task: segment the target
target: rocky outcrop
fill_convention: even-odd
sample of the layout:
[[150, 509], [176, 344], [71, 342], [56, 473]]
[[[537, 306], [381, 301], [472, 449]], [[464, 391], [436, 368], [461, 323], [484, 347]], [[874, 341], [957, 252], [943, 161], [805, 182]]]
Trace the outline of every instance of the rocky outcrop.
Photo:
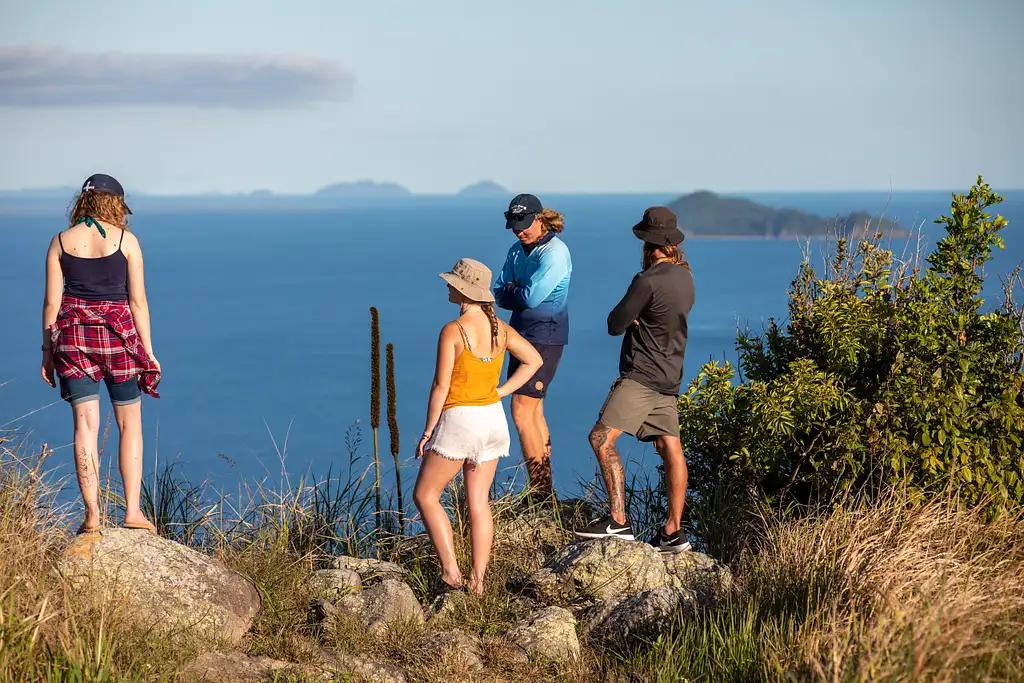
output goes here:
[[461, 591], [450, 591], [442, 594], [435, 599], [430, 609], [429, 619], [440, 619], [457, 615], [461, 610], [465, 610], [470, 603], [470, 596], [467, 592]]
[[147, 531], [108, 527], [100, 533], [78, 536], [57, 561], [58, 570], [77, 592], [86, 593], [103, 601], [128, 601], [124, 613], [127, 619], [144, 627], [166, 630], [185, 630], [230, 644], [237, 643], [249, 629], [260, 606], [260, 595], [251, 583], [212, 558]]
[[362, 584], [369, 585], [387, 579], [392, 579], [402, 581], [408, 576], [408, 571], [402, 567], [394, 563], [380, 560], [345, 556], [339, 556], [334, 558], [331, 564], [331, 568], [337, 570], [347, 570], [354, 571], [358, 576]]
[[707, 605], [724, 596], [732, 587], [732, 578], [730, 570], [707, 555], [696, 552], [682, 552], [664, 556], [665, 565], [673, 585], [683, 590], [692, 591], [701, 603]]
[[691, 609], [696, 601], [694, 593], [667, 585], [630, 596], [620, 596], [603, 600], [590, 608], [581, 616], [587, 636], [592, 640], [611, 647], [625, 646], [631, 639], [652, 637], [657, 634], [670, 618], [681, 610]]
[[[218, 652], [204, 654], [179, 672], [183, 680], [193, 681], [197, 683], [261, 683], [279, 677], [283, 678], [287, 676], [317, 674], [317, 671], [310, 671], [291, 663], [266, 657], [256, 657], [237, 652]], [[329, 680], [329, 675], [324, 674], [325, 680]]]
[[438, 660], [455, 661], [474, 671], [483, 670], [483, 660], [478, 641], [458, 629], [449, 631], [439, 631], [428, 634], [422, 642], [420, 647], [423, 652]]
[[368, 658], [334, 653], [324, 649], [314, 655], [314, 663], [299, 664], [241, 653], [220, 651], [207, 653], [178, 672], [182, 680], [197, 683], [268, 683], [288, 680], [321, 681], [348, 680], [354, 679], [371, 683], [406, 683], [405, 674], [396, 668], [387, 666]]
[[322, 648], [314, 658], [317, 665], [331, 674], [328, 680], [333, 681], [357, 681], [369, 683], [406, 683], [406, 675], [400, 668], [383, 663], [368, 657], [333, 652]]
[[513, 627], [508, 634], [508, 639], [527, 657], [556, 660], [569, 660], [578, 657], [580, 653], [580, 645], [576, 631], [576, 619], [568, 610], [558, 607], [548, 607], [533, 614], [527, 619]]
[[589, 598], [597, 600], [636, 593], [672, 583], [661, 554], [649, 544], [625, 541], [615, 537], [597, 540], [579, 541], [568, 545], [553, 555], [544, 566], [527, 580], [527, 589], [542, 600]]
[[362, 590], [362, 580], [356, 571], [349, 569], [323, 569], [313, 573], [308, 582], [311, 594], [316, 599], [322, 599], [330, 601], [336, 601], [348, 595]]
[[426, 618], [422, 607], [407, 584], [393, 579], [385, 579], [379, 583], [363, 591], [346, 596], [336, 603], [336, 607], [344, 613], [357, 617], [371, 633], [376, 633], [390, 624], [406, 621], [423, 624]]

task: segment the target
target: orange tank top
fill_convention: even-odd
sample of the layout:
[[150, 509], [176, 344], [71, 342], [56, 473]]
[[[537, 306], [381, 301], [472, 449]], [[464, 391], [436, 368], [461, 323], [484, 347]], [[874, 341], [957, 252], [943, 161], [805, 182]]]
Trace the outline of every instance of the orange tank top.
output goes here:
[[499, 353], [492, 358], [479, 358], [474, 353], [464, 328], [456, 321], [464, 343], [464, 349], [454, 361], [449, 391], [443, 410], [457, 406], [487, 406], [501, 401], [497, 393], [507, 342], [507, 327], [505, 331], [506, 342]]

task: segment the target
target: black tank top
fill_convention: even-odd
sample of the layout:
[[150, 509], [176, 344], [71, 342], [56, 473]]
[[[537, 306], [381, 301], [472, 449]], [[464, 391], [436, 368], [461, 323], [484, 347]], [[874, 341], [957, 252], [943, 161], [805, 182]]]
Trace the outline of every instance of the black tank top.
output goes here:
[[57, 237], [61, 248], [60, 263], [64, 278], [64, 292], [66, 296], [92, 301], [128, 301], [127, 278], [127, 259], [121, 248], [124, 236], [123, 229], [117, 252], [107, 256], [96, 258], [87, 258], [77, 257], [65, 252], [60, 233]]

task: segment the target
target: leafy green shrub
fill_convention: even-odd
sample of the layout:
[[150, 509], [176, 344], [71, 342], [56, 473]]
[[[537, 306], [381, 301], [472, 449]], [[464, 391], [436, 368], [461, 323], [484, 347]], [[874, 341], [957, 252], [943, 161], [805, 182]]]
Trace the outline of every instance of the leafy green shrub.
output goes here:
[[984, 267], [994, 249], [1005, 247], [999, 234], [1008, 221], [985, 211], [1003, 200], [980, 179], [967, 195], [953, 195], [951, 216], [938, 219], [947, 232], [924, 262], [902, 262], [881, 245], [878, 233], [854, 246], [841, 238], [822, 278], [806, 258], [789, 292], [789, 321], [770, 320], [762, 335], [740, 334], [737, 340], [743, 381], [734, 382], [735, 370], [730, 364], [707, 363], [679, 401], [681, 435], [689, 464], [691, 485], [699, 499], [719, 495], [722, 489], [780, 503], [825, 504], [843, 490], [872, 495], [896, 485], [916, 499], [951, 490], [966, 504], [986, 503], [991, 509], [1024, 503], [1024, 395], [1022, 311], [1013, 301], [1014, 281], [1020, 285], [1020, 271], [1004, 284], [1005, 301], [1000, 308], [986, 311], [983, 297]]

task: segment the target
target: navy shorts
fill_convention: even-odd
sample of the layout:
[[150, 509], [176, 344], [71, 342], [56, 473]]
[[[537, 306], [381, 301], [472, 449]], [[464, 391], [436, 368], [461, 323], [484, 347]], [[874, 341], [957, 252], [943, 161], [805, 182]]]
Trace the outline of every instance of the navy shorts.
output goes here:
[[[543, 364], [536, 374], [518, 390], [514, 394], [540, 399], [544, 399], [556, 372], [565, 346], [559, 345], [552, 345], [532, 344], [541, 356]], [[510, 355], [508, 370], [508, 378], [519, 368], [520, 362], [515, 357]]]
[[[61, 378], [59, 382], [61, 398], [73, 406], [87, 401], [98, 400], [100, 395], [99, 383], [87, 377], [66, 379]], [[104, 379], [112, 405], [129, 405], [140, 401], [142, 393], [138, 383], [138, 378], [133, 378], [120, 382], [114, 382], [108, 378]]]

